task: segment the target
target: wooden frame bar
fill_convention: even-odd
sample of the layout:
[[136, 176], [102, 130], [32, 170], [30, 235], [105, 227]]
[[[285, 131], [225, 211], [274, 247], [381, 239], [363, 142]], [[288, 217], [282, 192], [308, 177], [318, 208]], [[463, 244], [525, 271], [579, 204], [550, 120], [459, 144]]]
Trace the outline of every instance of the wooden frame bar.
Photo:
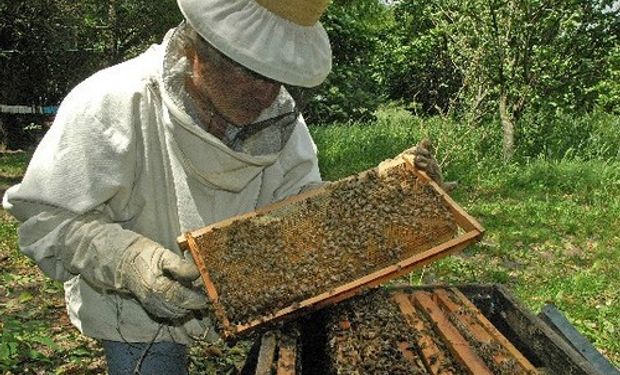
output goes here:
[[444, 340], [454, 357], [459, 360], [465, 369], [472, 375], [493, 375], [491, 371], [471, 347], [463, 336], [459, 332], [449, 321], [440, 308], [432, 300], [430, 293], [421, 291], [413, 293], [414, 305], [424, 311], [434, 324], [438, 332]]
[[[448, 370], [442, 370], [441, 365], [445, 356], [444, 354], [435, 343], [431, 337], [423, 332], [433, 328], [425, 324], [420, 318], [408, 295], [404, 293], [395, 293], [392, 298], [397, 302], [404, 317], [408, 324], [417, 331], [420, 335], [417, 340], [417, 346], [421, 349], [421, 353], [424, 364], [429, 371], [434, 375], [453, 375], [453, 372]], [[405, 343], [407, 347], [410, 345]]]

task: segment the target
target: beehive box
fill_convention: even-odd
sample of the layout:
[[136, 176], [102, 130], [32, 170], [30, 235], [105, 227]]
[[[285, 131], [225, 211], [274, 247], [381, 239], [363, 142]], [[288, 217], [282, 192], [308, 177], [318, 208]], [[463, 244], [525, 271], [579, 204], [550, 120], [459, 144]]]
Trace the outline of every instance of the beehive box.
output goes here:
[[348, 301], [334, 309], [327, 322], [327, 363], [328, 373], [339, 374], [343, 373], [392, 374], [473, 374], [486, 375], [495, 374], [504, 375], [536, 373], [536, 369], [480, 312], [461, 292], [454, 288], [446, 289], [441, 288], [430, 291], [392, 292], [381, 290], [354, 301]]
[[295, 356], [298, 365], [294, 371], [282, 372], [282, 367], [277, 365], [282, 361], [278, 351], [264, 350], [266, 340], [260, 341], [260, 355], [253, 354], [246, 363], [243, 374], [258, 374], [258, 362], [262, 363], [261, 369], [273, 369], [260, 375], [349, 374], [490, 374], [600, 375], [610, 373], [599, 371], [574, 348], [541, 319], [525, 309], [502, 286], [469, 284], [456, 286], [392, 287], [374, 290], [308, 316], [297, 322], [302, 329], [296, 337]]
[[208, 296], [212, 302], [224, 337], [229, 338], [248, 332], [262, 325], [298, 315], [343, 300], [361, 292], [364, 288], [374, 286], [406, 273], [417, 267], [462, 249], [482, 236], [483, 228], [462, 210], [438, 185], [414, 167], [411, 157], [403, 157], [382, 163], [379, 167], [263, 208], [251, 213], [235, 217], [186, 234], [179, 242], [181, 248], [190, 250], [201, 273]]

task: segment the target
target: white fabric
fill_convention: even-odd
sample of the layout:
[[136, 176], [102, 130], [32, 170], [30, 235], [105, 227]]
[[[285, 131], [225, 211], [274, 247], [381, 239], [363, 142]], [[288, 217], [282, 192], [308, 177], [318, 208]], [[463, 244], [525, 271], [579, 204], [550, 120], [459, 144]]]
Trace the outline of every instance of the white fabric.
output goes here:
[[320, 22], [308, 27], [301, 26], [282, 18], [263, 7], [253, 0], [178, 0], [178, 5], [189, 24], [206, 40], [224, 54], [244, 66], [262, 75], [280, 82], [296, 86], [315, 87], [324, 81], [331, 69], [332, 59], [330, 43], [326, 32]]
[[65, 281], [65, 291], [69, 314], [73, 324], [88, 336], [114, 341], [149, 342], [160, 332], [154, 340], [190, 343], [193, 337], [203, 335], [210, 324], [207, 318], [195, 318], [167, 324], [160, 330], [160, 323], [152, 320], [135, 298], [115, 292], [114, 275], [118, 261], [116, 257], [141, 238], [146, 237], [178, 253], [176, 238], [183, 233], [298, 193], [303, 186], [320, 181], [315, 147], [301, 116], [286, 146], [278, 153], [254, 157], [232, 151], [195, 124], [181, 124], [174, 114], [180, 109], [167, 107], [162, 98], [162, 69], [165, 46], [154, 46], [137, 58], [97, 73], [76, 87], [63, 102], [54, 123], [35, 152], [21, 184], [11, 187], [3, 198], [3, 207], [23, 223], [19, 226], [19, 243], [22, 251], [37, 262], [41, 269], [52, 278]]

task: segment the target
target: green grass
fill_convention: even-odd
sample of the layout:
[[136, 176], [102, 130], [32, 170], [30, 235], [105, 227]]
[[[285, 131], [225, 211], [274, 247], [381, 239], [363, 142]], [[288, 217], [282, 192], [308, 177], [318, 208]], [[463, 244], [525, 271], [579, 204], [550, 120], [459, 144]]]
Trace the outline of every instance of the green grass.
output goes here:
[[[423, 136], [430, 136], [434, 141], [447, 178], [458, 180], [460, 184], [453, 197], [487, 229], [484, 240], [461, 254], [444, 259], [409, 275], [408, 280], [411, 284], [480, 282], [503, 284], [536, 314], [545, 303], [553, 302], [586, 337], [616, 364], [620, 366], [620, 274], [617, 270], [620, 259], [620, 162], [613, 154], [614, 143], [601, 144], [602, 153], [595, 150], [596, 144], [591, 143], [586, 147], [555, 144], [553, 153], [543, 146], [538, 154], [530, 146], [517, 151], [516, 163], [501, 162], [501, 132], [492, 128], [470, 128], [438, 118], [424, 120], [412, 117], [402, 110], [391, 109], [380, 114], [377, 123], [337, 125], [310, 129], [319, 149], [321, 170], [325, 179], [334, 180], [371, 167], [413, 145]], [[0, 257], [4, 265], [0, 270], [0, 372], [28, 368], [30, 373], [97, 373], [102, 371], [102, 352], [96, 342], [79, 335], [66, 319], [60, 286], [44, 277], [32, 262], [17, 252], [17, 223], [2, 211], [0, 217]], [[28, 154], [0, 155], [0, 188], [4, 189], [17, 181], [24, 172]], [[193, 369], [231, 368], [240, 354], [233, 348], [215, 356], [212, 362], [201, 360], [201, 350], [192, 350]], [[601, 134], [609, 133], [606, 116], [601, 122], [588, 125]], [[571, 131], [565, 123], [561, 128], [569, 138]], [[558, 134], [552, 135], [551, 139], [561, 139]]]

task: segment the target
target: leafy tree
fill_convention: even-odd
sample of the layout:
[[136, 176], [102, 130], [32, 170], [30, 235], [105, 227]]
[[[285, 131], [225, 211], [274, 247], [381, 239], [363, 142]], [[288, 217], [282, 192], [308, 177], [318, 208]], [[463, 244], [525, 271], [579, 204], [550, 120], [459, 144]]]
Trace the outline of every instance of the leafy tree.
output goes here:
[[104, 53], [108, 65], [118, 63], [141, 52], [144, 47], [150, 43], [159, 42], [167, 30], [175, 26], [182, 20], [182, 16], [177, 7], [176, 1], [170, 0], [163, 1], [125, 0], [87, 0], [80, 3], [79, 9], [76, 9], [83, 23], [82, 33], [81, 37], [95, 48]]
[[310, 123], [329, 123], [337, 121], [364, 120], [372, 118], [374, 110], [385, 98], [384, 91], [379, 82], [377, 67], [375, 61], [380, 41], [386, 29], [386, 24], [390, 21], [387, 7], [376, 0], [334, 0], [321, 20], [330, 38], [333, 54], [333, 69], [326, 81], [313, 92], [313, 99], [309, 106], [306, 116]]
[[393, 22], [389, 27], [381, 43], [377, 65], [381, 65], [381, 84], [385, 86], [390, 99], [404, 102], [408, 108], [419, 114], [444, 114], [452, 110], [454, 96], [461, 86], [462, 76], [455, 68], [448, 53], [448, 41], [446, 35], [439, 30], [433, 21], [434, 7], [432, 2], [405, 1], [396, 3], [390, 10], [393, 16]]
[[[509, 159], [514, 151], [515, 127], [526, 109], [546, 110], [560, 108], [576, 111], [590, 109], [596, 102], [596, 93], [593, 89], [603, 77], [611, 48], [616, 45], [619, 32], [617, 7], [613, 9], [613, 0], [466, 0], [434, 0], [421, 5], [412, 0], [400, 2], [395, 10], [405, 14], [396, 16], [405, 27], [399, 30], [407, 37], [401, 39], [401, 50], [407, 46], [411, 50], [423, 52], [408, 55], [408, 66], [419, 64], [420, 68], [412, 70], [425, 80], [429, 72], [443, 71], [445, 75], [435, 73], [430, 77], [442, 77], [435, 80], [443, 89], [443, 103], [454, 103], [461, 107], [468, 123], [477, 123], [486, 116], [493, 115], [499, 118], [504, 134], [504, 155]], [[424, 52], [423, 46], [431, 46], [431, 52]]]
[[[3, 83], [0, 87], [0, 104], [51, 105], [58, 104], [71, 88], [96, 71], [135, 55], [151, 42], [161, 39], [167, 29], [176, 25], [182, 19], [173, 0], [150, 2], [142, 0], [119, 0], [73, 2], [65, 0], [35, 0], [24, 2], [0, 2], [0, 78]], [[6, 145], [8, 139], [29, 139], [23, 128], [42, 119], [35, 117], [0, 115], [0, 144]]]

